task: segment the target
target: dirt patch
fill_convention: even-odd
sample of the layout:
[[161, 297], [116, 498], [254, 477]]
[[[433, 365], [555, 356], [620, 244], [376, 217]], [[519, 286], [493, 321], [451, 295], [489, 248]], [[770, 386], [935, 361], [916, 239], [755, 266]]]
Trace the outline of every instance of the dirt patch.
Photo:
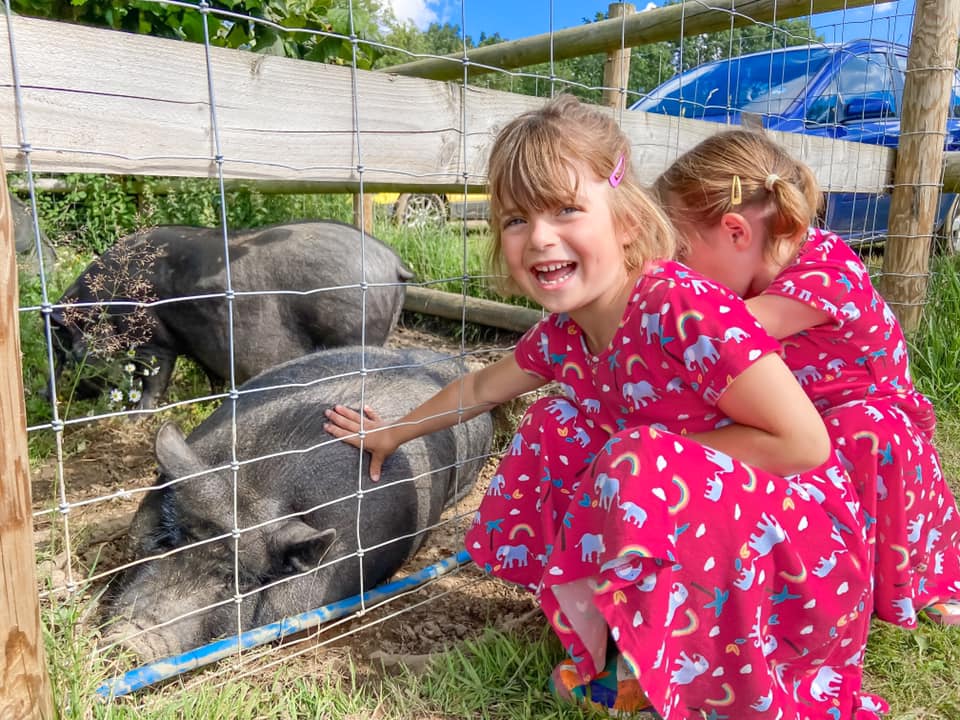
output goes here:
[[[154, 480], [153, 438], [164, 417], [155, 416], [142, 419], [118, 418], [66, 427], [62, 442], [70, 451], [61, 471], [55, 458], [31, 470], [35, 513], [35, 540], [38, 552], [41, 581], [47, 592], [62, 597], [70, 587], [78, 587], [83, 597], [94, 597], [130, 557], [126, 534], [131, 519], [143, 494]], [[278, 648], [276, 644], [225, 664], [240, 673], [298, 655], [332, 669], [350, 664], [373, 671], [401, 660], [415, 667], [424, 657], [450, 649], [466, 639], [479, 637], [485, 628], [517, 629], [523, 626], [538, 627], [542, 625], [529, 594], [488, 578], [469, 562], [415, 590], [392, 599], [357, 616], [309, 631]], [[488, 462], [470, 493], [444, 514], [444, 522], [432, 531], [418, 554], [394, 580], [452, 557], [463, 548], [462, 538], [496, 465], [495, 458]], [[407, 326], [399, 328], [389, 345], [427, 347], [452, 353], [468, 351], [468, 363], [475, 366], [496, 360], [519, 337], [514, 334], [493, 335], [469, 345], [425, 329]], [[501, 412], [499, 423], [501, 437], [510, 430]], [[222, 662], [215, 673], [230, 677], [230, 670]], [[204, 681], [202, 672], [193, 681]]]

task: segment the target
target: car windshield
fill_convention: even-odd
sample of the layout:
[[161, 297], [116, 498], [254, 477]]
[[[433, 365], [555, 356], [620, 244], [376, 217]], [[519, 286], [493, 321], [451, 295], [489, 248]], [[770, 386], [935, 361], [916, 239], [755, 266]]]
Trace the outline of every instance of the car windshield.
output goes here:
[[711, 63], [693, 68], [663, 84], [650, 95], [634, 104], [631, 109], [691, 118], [701, 118], [727, 114], [729, 110], [779, 116], [799, 96], [809, 81], [826, 63], [831, 49], [803, 47], [788, 51], [750, 55]]

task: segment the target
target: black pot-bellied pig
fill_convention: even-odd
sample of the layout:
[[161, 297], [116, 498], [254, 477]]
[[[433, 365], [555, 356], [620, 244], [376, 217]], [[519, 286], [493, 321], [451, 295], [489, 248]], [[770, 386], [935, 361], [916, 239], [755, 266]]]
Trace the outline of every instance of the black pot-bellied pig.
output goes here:
[[[230, 377], [231, 345], [222, 229], [176, 226], [161, 226], [127, 235], [89, 266], [62, 295], [52, 316], [58, 374], [67, 360], [94, 368], [73, 390], [78, 397], [93, 397], [105, 389], [100, 381], [110, 357], [132, 365], [143, 385], [138, 407], [153, 408], [165, 391], [178, 356], [187, 356], [198, 363], [217, 387]], [[234, 380], [239, 384], [273, 365], [325, 348], [355, 344], [382, 345], [397, 322], [405, 298], [405, 284], [413, 275], [391, 248], [354, 227], [334, 221], [305, 221], [229, 233], [230, 285], [235, 294], [232, 323]], [[82, 306], [78, 304], [132, 301], [126, 304]], [[139, 307], [132, 303], [163, 301]]]
[[[366, 374], [361, 378], [360, 347], [322, 351], [286, 363], [263, 373], [241, 387], [236, 409], [237, 560], [243, 631], [358, 594], [371, 588], [390, 577], [420, 546], [427, 530], [437, 522], [442, 510], [469, 490], [491, 447], [492, 422], [489, 413], [407, 443], [386, 461], [379, 482], [369, 480], [367, 455], [323, 431], [325, 409], [339, 403], [359, 408], [363, 381], [363, 403], [374, 406], [386, 420], [398, 418], [464, 372], [460, 360], [422, 349], [366, 348]], [[231, 468], [232, 402], [225, 402], [185, 439], [175, 425], [165, 425], [156, 435], [159, 481], [142, 499], [129, 532], [136, 563], [114, 580], [101, 606], [107, 642], [121, 642], [146, 660], [181, 652], [237, 630], [238, 606], [232, 601], [235, 594], [233, 472]], [[156, 557], [210, 538], [219, 539]]]

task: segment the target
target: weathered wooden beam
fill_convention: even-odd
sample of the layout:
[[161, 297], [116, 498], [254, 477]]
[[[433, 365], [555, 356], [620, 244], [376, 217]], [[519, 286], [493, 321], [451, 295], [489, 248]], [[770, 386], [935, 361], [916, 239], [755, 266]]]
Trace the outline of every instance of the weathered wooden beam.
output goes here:
[[[468, 74], [473, 77], [499, 69], [520, 68], [555, 60], [607, 52], [623, 47], [627, 48], [680, 38], [682, 28], [684, 36], [727, 30], [737, 27], [881, 3], [888, 0], [717, 0], [713, 2], [694, 0], [634, 14], [627, 19], [615, 18], [498, 44], [469, 49], [466, 53]], [[464, 74], [464, 53], [459, 53], [437, 58], [426, 58], [380, 69], [381, 72], [439, 80], [461, 80]]]
[[542, 318], [542, 313], [536, 310], [468, 296], [415, 286], [407, 287], [404, 309], [458, 321], [462, 319], [468, 322], [523, 333]]
[[[543, 105], [541, 98], [358, 70], [350, 68], [210, 47], [215, 103], [210, 104], [204, 48], [197, 44], [22, 17], [12, 17], [24, 122], [21, 127], [13, 86], [10, 53], [0, 52], [0, 133], [3, 155], [10, 171], [25, 169], [24, 143], [30, 146], [31, 166], [35, 172], [215, 177], [220, 163], [226, 180], [275, 183], [295, 192], [358, 192], [362, 165], [365, 193], [390, 188], [463, 192], [465, 173], [471, 191], [483, 188], [488, 150], [499, 128], [521, 112]], [[883, 193], [892, 179], [893, 150], [887, 148], [781, 132], [776, 137], [812, 166], [822, 185], [833, 191]], [[725, 128], [717, 123], [628, 111], [616, 116], [633, 143], [635, 172], [651, 182], [676, 156], [707, 136]], [[0, 48], [8, 41], [7, 25], [0, 21]], [[211, 119], [216, 116], [218, 133], [214, 134]]]

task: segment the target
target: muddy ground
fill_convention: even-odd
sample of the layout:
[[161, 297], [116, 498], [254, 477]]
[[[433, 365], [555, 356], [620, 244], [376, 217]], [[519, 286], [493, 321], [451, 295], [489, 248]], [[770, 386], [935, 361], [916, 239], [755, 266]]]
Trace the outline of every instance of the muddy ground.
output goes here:
[[[70, 452], [63, 465], [63, 485], [69, 513], [58, 513], [60, 476], [55, 456], [30, 471], [35, 511], [48, 511], [35, 516], [35, 540], [38, 551], [40, 580], [47, 594], [45, 602], [64, 597], [71, 581], [79, 588], [79, 598], [93, 599], [129, 558], [126, 532], [142, 493], [154, 480], [153, 437], [164, 418], [160, 415], [141, 420], [119, 418], [66, 428], [63, 445]], [[283, 647], [273, 645], [240, 658], [233, 658], [185, 680], [198, 683], [211, 673], [223, 680], [259, 672], [283, 658], [284, 664], [306, 661], [335, 673], [351, 664], [372, 672], [402, 661], [416, 668], [427, 656], [456, 647], [464, 640], [481, 637], [485, 628], [537, 631], [543, 625], [528, 594], [488, 578], [470, 562], [415, 591], [354, 618], [305, 633]], [[488, 462], [472, 491], [445, 515], [444, 525], [432, 531], [420, 551], [396, 578], [455, 555], [462, 547], [463, 534], [495, 467], [495, 457]], [[455, 353], [460, 351], [460, 342], [438, 333], [436, 326], [427, 331], [402, 325], [389, 344], [398, 346], [417, 345]], [[489, 334], [483, 343], [467, 346], [474, 354], [469, 363], [483, 363], [495, 359], [519, 337], [512, 333]], [[89, 601], [85, 631], [95, 634], [92, 619], [95, 602]], [[501, 414], [497, 420], [501, 435], [508, 433], [510, 420]], [[293, 654], [306, 660], [289, 659]]]

